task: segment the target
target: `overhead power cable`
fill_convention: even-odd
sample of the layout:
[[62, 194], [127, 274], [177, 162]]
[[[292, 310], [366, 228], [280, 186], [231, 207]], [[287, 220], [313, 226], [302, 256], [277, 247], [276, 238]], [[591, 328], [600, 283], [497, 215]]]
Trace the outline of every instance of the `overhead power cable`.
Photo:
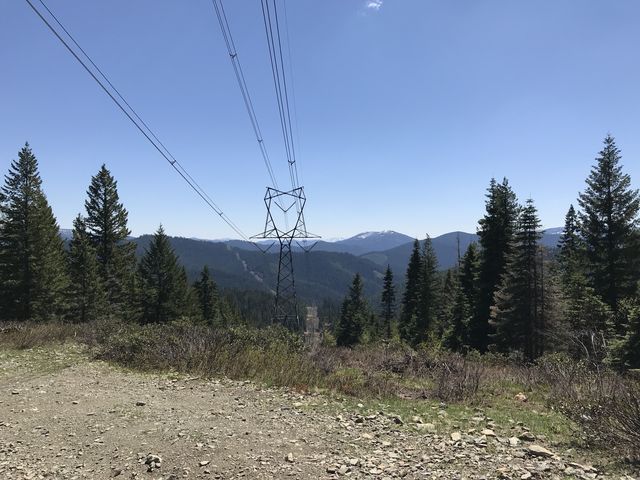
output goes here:
[[286, 68], [283, 56], [277, 4], [277, 0], [261, 0], [263, 19], [267, 41], [274, 85], [278, 107], [281, 127], [289, 169], [291, 184], [293, 189], [299, 188], [300, 184], [296, 161], [296, 154], [289, 101], [289, 95], [286, 74]]
[[[243, 233], [240, 229], [222, 210], [178, 161], [165, 146], [120, 93], [100, 68], [96, 65], [90, 57], [42, 0], [38, 0], [43, 7], [96, 71], [95, 73], [88, 65], [38, 9], [30, 0], [25, 0], [31, 8], [44, 23], [109, 97], [143, 135], [181, 177], [212, 210], [236, 233], [244, 240], [250, 241], [249, 237]], [[257, 244], [251, 242], [256, 248], [261, 249]], [[110, 87], [108, 89], [105, 83]], [[103, 79], [104, 83], [99, 77]]]
[[245, 78], [238, 56], [238, 54], [229, 25], [223, 5], [222, 0], [211, 0], [214, 9], [220, 26], [237, 82], [239, 86], [248, 115], [266, 167], [273, 186], [277, 189], [278, 187], [274, 172], [265, 144]]

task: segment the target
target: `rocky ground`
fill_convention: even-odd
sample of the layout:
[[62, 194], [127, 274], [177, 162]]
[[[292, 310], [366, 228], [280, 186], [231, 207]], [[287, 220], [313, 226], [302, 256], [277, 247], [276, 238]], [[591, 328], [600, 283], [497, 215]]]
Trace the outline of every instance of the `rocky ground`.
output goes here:
[[[546, 445], [522, 424], [497, 425], [478, 409], [471, 420], [474, 428], [462, 428], [417, 417], [403, 418], [379, 404], [359, 404], [318, 394], [301, 394], [281, 389], [263, 388], [253, 383], [134, 373], [90, 360], [79, 349], [69, 347], [21, 352], [0, 352], [0, 479], [29, 479], [40, 478], [73, 479], [129, 478], [152, 479], [206, 478], [211, 479], [316, 478], [518, 479], [555, 478], [602, 479], [635, 477], [592, 466], [571, 450]], [[448, 407], [442, 404], [436, 418], [445, 418]]]

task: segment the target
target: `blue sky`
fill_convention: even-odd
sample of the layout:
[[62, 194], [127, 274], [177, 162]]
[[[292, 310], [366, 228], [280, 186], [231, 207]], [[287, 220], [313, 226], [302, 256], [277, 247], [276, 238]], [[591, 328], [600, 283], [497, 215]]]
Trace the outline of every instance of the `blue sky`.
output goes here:
[[[326, 237], [346, 236], [367, 230], [392, 229], [419, 237], [457, 230], [474, 231], [484, 208], [484, 193], [491, 176], [508, 177], [520, 199], [534, 197], [545, 227], [562, 225], [565, 212], [580, 190], [607, 131], [615, 136], [635, 187], [640, 183], [640, 31], [637, 27], [640, 5], [636, 0], [596, 1], [358, 0], [286, 1], [297, 116], [299, 167], [308, 198], [307, 228]], [[245, 233], [256, 234], [264, 224], [263, 194], [268, 180], [209, 0], [183, 2], [159, 0], [48, 0], [48, 5], [174, 154]], [[161, 221], [169, 234], [207, 238], [234, 237], [229, 227], [212, 214], [113, 104], [22, 1], [0, 2], [0, 169], [3, 173], [27, 139], [39, 159], [46, 192], [61, 226], [68, 227], [82, 208], [90, 176], [105, 162], [117, 179], [134, 234], [151, 233]], [[227, 0], [224, 4], [270, 155], [282, 184], [286, 184], [286, 168], [259, 0]]]

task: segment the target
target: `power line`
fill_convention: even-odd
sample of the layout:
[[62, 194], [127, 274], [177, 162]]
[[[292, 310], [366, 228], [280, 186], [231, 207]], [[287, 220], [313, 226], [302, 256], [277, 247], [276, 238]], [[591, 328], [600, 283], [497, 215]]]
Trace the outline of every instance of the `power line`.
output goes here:
[[[299, 176], [297, 170], [295, 146], [291, 118], [291, 110], [289, 106], [289, 98], [285, 67], [282, 50], [282, 46], [276, 0], [272, 0], [272, 7], [270, 7], [269, 0], [261, 0], [262, 11], [272, 73], [282, 132], [289, 170], [291, 185], [294, 190], [300, 186]], [[300, 203], [296, 200], [296, 209], [299, 214], [301, 207]]]
[[[116, 105], [171, 166], [208, 206], [244, 240], [251, 241], [240, 229], [222, 210], [175, 158], [113, 85], [105, 74], [100, 69], [46, 5], [43, 0], [38, 0], [54, 20], [58, 24], [73, 43], [111, 88], [114, 92], [113, 94], [74, 50], [55, 28], [42, 14], [30, 0], [25, 0], [31, 8], [65, 47], [82, 66]], [[261, 249], [253, 241], [256, 248]]]
[[[292, 99], [294, 116], [295, 134], [299, 152], [301, 148], [301, 145], [299, 131], [295, 88], [295, 81], [293, 71], [293, 64], [291, 50], [291, 44], [289, 30], [286, 0], [283, 4], [284, 8], [285, 28], [289, 73], [291, 80]], [[301, 173], [300, 174], [298, 184], [304, 184], [304, 180]], [[298, 160], [296, 157], [296, 173], [298, 173], [297, 166]]]
[[264, 141], [244, 75], [225, 12], [222, 0], [211, 0], [220, 26], [237, 82], [239, 86], [251, 124], [261, 151], [262, 157], [273, 185], [277, 190], [278, 186], [273, 169]]

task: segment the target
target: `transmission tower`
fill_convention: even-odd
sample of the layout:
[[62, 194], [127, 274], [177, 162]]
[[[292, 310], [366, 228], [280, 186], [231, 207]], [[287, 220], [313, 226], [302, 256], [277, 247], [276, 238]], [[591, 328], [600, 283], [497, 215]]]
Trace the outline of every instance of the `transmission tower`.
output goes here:
[[[302, 186], [289, 191], [282, 191], [268, 186], [264, 199], [267, 212], [264, 232], [251, 238], [258, 239], [264, 239], [277, 240], [279, 244], [279, 253], [278, 272], [273, 321], [281, 324], [293, 331], [301, 331], [301, 325], [298, 312], [294, 276], [293, 253], [292, 249], [294, 242], [306, 251], [310, 250], [299, 243], [299, 241], [321, 238], [306, 231], [304, 216], [304, 208], [306, 199]], [[287, 215], [295, 206], [295, 224], [290, 229]]]

